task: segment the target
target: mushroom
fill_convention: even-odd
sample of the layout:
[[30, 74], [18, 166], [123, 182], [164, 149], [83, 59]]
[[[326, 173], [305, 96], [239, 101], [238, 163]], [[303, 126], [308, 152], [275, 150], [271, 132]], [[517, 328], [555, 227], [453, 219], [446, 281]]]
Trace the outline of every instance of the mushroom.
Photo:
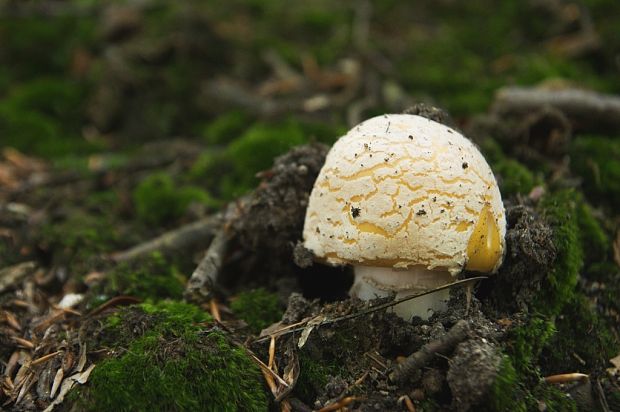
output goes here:
[[[496, 180], [487, 162], [473, 143], [455, 130], [436, 122], [416, 115], [390, 114], [372, 118], [354, 127], [334, 144], [315, 183], [309, 200], [303, 233], [305, 247], [313, 252], [317, 260], [330, 265], [354, 265], [355, 280], [349, 295], [365, 300], [394, 295], [399, 298], [426, 291], [451, 282], [463, 270], [492, 273], [497, 270], [503, 259], [506, 227], [505, 212]], [[437, 311], [445, 310], [450, 291], [446, 289], [398, 304], [392, 309], [406, 320], [416, 315], [426, 319]]]

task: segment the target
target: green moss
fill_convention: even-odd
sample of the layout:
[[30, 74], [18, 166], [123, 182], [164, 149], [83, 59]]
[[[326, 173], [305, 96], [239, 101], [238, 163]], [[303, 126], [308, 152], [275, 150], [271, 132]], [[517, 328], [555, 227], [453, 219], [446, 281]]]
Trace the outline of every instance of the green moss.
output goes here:
[[116, 295], [130, 295], [144, 300], [157, 301], [161, 299], [182, 299], [186, 279], [173, 263], [164, 258], [161, 254], [156, 252], [147, 258], [135, 262], [120, 264], [109, 272], [101, 291], [97, 295], [104, 300]]
[[56, 259], [63, 260], [65, 264], [74, 259], [82, 260], [101, 253], [113, 250], [120, 241], [120, 235], [110, 216], [106, 214], [88, 212], [76, 209], [69, 212], [64, 218], [45, 224], [41, 230], [40, 241], [44, 248], [53, 251]]
[[226, 145], [242, 134], [251, 123], [250, 119], [244, 112], [238, 111], [231, 111], [216, 118], [205, 127], [202, 133], [203, 139], [208, 143], [212, 145]]
[[193, 202], [198, 202], [207, 205], [214, 206], [215, 204], [207, 192], [197, 187], [191, 186], [177, 186], [170, 175], [160, 172], [151, 175], [142, 181], [133, 191], [133, 199], [135, 203], [136, 213], [139, 219], [148, 224], [166, 224], [179, 218], [186, 212], [188, 206]]
[[[222, 332], [215, 330], [205, 334], [196, 323], [208, 320], [209, 316], [194, 306], [181, 303], [162, 303], [157, 305], [140, 305], [145, 317], [151, 318], [151, 325], [142, 335], [130, 341], [120, 357], [107, 359], [99, 363], [91, 375], [88, 386], [72, 393], [71, 397], [78, 409], [97, 411], [170, 411], [193, 410], [224, 411], [265, 411], [269, 407], [259, 369], [241, 348], [234, 346]], [[117, 329], [121, 319], [112, 321]], [[125, 311], [125, 318], [129, 319], [130, 311]]]
[[571, 170], [577, 175], [583, 178], [584, 183], [583, 190], [594, 199], [607, 203], [615, 207], [620, 207], [620, 161], [620, 141], [617, 139], [593, 136], [580, 136], [573, 141], [570, 152], [571, 158]]
[[334, 362], [325, 361], [324, 359], [316, 360], [304, 351], [299, 351], [300, 374], [297, 383], [294, 389], [294, 393], [303, 401], [312, 404], [316, 398], [317, 394], [324, 389], [329, 380], [330, 376], [337, 376], [343, 374], [343, 368], [339, 366]]
[[275, 157], [285, 152], [292, 147], [306, 142], [307, 139], [298, 123], [289, 121], [278, 124], [256, 123], [241, 136], [230, 144], [227, 151], [227, 156], [233, 165], [233, 169], [239, 184], [252, 187], [256, 182], [255, 173], [270, 168]]
[[284, 153], [292, 147], [304, 143], [308, 140], [307, 135], [299, 122], [293, 120], [276, 123], [256, 123], [251, 126], [222, 152], [210, 151], [203, 153], [195, 163], [188, 176], [194, 181], [200, 181], [212, 190], [215, 196], [223, 200], [231, 200], [254, 188], [258, 181], [256, 174], [271, 167], [275, 157]]
[[527, 375], [528, 373], [535, 372], [533, 369], [537, 362], [541, 352], [549, 340], [554, 334], [556, 330], [553, 322], [539, 315], [530, 318], [526, 324], [517, 327], [512, 330], [509, 339], [510, 344], [508, 351], [514, 363], [516, 369], [519, 375]]
[[253, 333], [258, 333], [263, 329], [272, 324], [278, 321], [282, 318], [283, 311], [279, 303], [277, 294], [268, 292], [264, 289], [261, 288], [250, 291], [242, 292], [231, 302], [230, 307], [237, 317], [245, 321], [248, 325]]
[[0, 35], [3, 39], [3, 46], [0, 55], [0, 63], [11, 68], [10, 73], [13, 82], [40, 77], [42, 74], [49, 75], [58, 75], [67, 73], [77, 47], [89, 48], [95, 38], [96, 33], [94, 16], [82, 13], [78, 15], [69, 13], [51, 16], [44, 14], [31, 13], [11, 14], [7, 13], [0, 17]]
[[574, 400], [557, 388], [553, 386], [536, 379], [537, 382], [531, 390], [528, 390], [521, 375], [517, 372], [510, 358], [505, 356], [500, 366], [498, 375], [485, 400], [480, 406], [480, 411], [499, 412], [523, 412], [535, 410], [539, 410], [541, 405], [545, 405], [547, 411], [563, 412], [566, 411], [576, 411], [576, 404]]
[[500, 178], [499, 184], [502, 196], [509, 196], [519, 193], [526, 194], [530, 192], [538, 182], [538, 180], [528, 168], [514, 159], [503, 159], [503, 160], [496, 162], [493, 167], [493, 172], [502, 177]]
[[[611, 330], [602, 317], [598, 317], [587, 297], [579, 295], [567, 304], [556, 322], [557, 333], [550, 339], [545, 349], [543, 357], [546, 374], [563, 373], [569, 370], [583, 370], [604, 369], [609, 359], [617, 355], [617, 348], [620, 343], [614, 336]], [[576, 355], [586, 363], [584, 364], [577, 360]]]
[[506, 356], [503, 358], [496, 378], [483, 405], [483, 410], [499, 412], [509, 411], [520, 412], [525, 412], [527, 408], [523, 394], [523, 390], [519, 382], [517, 373], [510, 358]]
[[519, 193], [524, 194], [528, 194], [536, 185], [541, 183], [541, 180], [526, 166], [514, 159], [506, 157], [499, 143], [490, 138], [485, 138], [481, 145], [481, 150], [489, 163], [495, 175], [498, 176], [498, 183], [503, 197], [507, 197]]
[[570, 396], [562, 391], [557, 387], [549, 384], [541, 383], [532, 391], [532, 396], [529, 400], [528, 405], [528, 411], [533, 410], [538, 410], [542, 409], [551, 412], [577, 412], [577, 404]]
[[553, 240], [557, 253], [556, 260], [541, 289], [540, 299], [537, 299], [536, 310], [547, 315], [556, 315], [574, 295], [579, 273], [583, 265], [584, 258], [583, 247], [583, 240], [580, 236], [579, 215], [578, 210], [582, 202], [581, 196], [575, 190], [563, 190], [547, 195], [542, 199], [539, 206], [554, 230]]
[[611, 242], [605, 231], [593, 213], [592, 209], [582, 198], [577, 207], [577, 213], [578, 225], [580, 230], [579, 234], [584, 252], [584, 256], [586, 263], [593, 262], [599, 262], [605, 260], [608, 253]]

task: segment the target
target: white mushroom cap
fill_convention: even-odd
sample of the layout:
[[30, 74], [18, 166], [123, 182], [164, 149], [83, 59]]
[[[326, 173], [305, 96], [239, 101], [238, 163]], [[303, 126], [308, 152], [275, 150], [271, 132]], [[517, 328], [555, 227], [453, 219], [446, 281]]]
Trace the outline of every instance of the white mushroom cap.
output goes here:
[[318, 259], [333, 265], [345, 264], [390, 267], [401, 269], [421, 266], [431, 270], [446, 270], [455, 275], [464, 268], [484, 272], [493, 272], [500, 266], [503, 257], [506, 227], [505, 213], [498, 186], [490, 167], [474, 144], [455, 130], [434, 121], [416, 115], [392, 114], [375, 117], [356, 126], [334, 144], [316, 181], [309, 200], [303, 234], [305, 247], [312, 251]]

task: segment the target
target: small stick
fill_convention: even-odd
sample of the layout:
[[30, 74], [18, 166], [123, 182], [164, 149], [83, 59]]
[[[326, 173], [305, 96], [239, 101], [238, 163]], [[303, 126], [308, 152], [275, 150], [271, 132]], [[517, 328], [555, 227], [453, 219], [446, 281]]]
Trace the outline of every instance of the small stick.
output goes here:
[[609, 133], [614, 133], [620, 131], [620, 96], [607, 95], [589, 91], [574, 89], [553, 90], [538, 88], [509, 87], [502, 89], [496, 94], [493, 110], [500, 114], [527, 114], [545, 107], [553, 107], [564, 113], [576, 129], [581, 130], [599, 131]]
[[115, 262], [123, 262], [132, 261], [147, 256], [156, 251], [165, 253], [174, 251], [187, 249], [199, 244], [208, 244], [211, 240], [218, 227], [221, 226], [221, 215], [217, 214], [202, 219], [165, 233], [156, 238], [135, 246], [128, 250], [112, 254], [111, 257]]
[[221, 227], [213, 239], [203, 259], [193, 273], [187, 284], [185, 292], [185, 298], [191, 301], [201, 301], [212, 296], [213, 288], [216, 285], [228, 246], [229, 241], [231, 237], [227, 232], [225, 228]]
[[570, 383], [585, 380], [589, 378], [589, 375], [581, 373], [569, 373], [565, 374], [561, 374], [544, 377], [543, 379], [546, 383], [553, 384], [557, 384]]
[[444, 354], [452, 350], [457, 344], [466, 339], [469, 329], [469, 325], [467, 321], [463, 320], [459, 320], [447, 333], [437, 340], [427, 343], [418, 351], [407, 357], [405, 361], [395, 367], [389, 375], [390, 381], [395, 382], [401, 382], [429, 363], [436, 354]]

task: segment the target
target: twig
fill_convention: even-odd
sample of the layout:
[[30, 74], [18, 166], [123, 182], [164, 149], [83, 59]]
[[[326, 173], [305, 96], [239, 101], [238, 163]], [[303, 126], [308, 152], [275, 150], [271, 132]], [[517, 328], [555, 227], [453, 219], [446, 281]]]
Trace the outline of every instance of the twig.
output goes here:
[[426, 365], [437, 354], [444, 354], [452, 350], [455, 346], [466, 338], [469, 331], [469, 323], [465, 320], [459, 320], [448, 332], [439, 339], [426, 344], [419, 350], [411, 355], [402, 363], [396, 366], [393, 371], [388, 375], [392, 382], [401, 382], [413, 374], [418, 370]]
[[213, 239], [203, 259], [193, 273], [187, 284], [185, 294], [185, 298], [192, 301], [200, 301], [210, 298], [217, 282], [231, 236], [222, 226]]
[[[374, 306], [362, 311], [336, 318], [323, 320], [324, 321], [314, 326], [317, 328], [321, 326], [347, 320], [373, 313], [380, 310], [386, 309], [406, 301], [430, 294], [442, 290], [451, 288], [457, 286], [462, 286], [488, 278], [484, 276], [478, 276], [453, 282], [424, 292]], [[256, 340], [255, 342], [262, 342], [268, 340], [272, 336], [280, 336], [305, 330], [307, 324], [315, 318], [311, 318], [304, 321], [300, 327], [290, 328], [294, 325], [289, 325], [273, 332]]]
[[14, 286], [33, 273], [37, 267], [36, 262], [32, 261], [27, 261], [29, 262], [24, 262], [11, 266], [5, 268], [0, 270], [0, 293], [1, 293]]
[[135, 246], [126, 251], [115, 253], [110, 257], [117, 262], [123, 262], [135, 260], [139, 258], [147, 256], [155, 251], [168, 252], [190, 248], [197, 244], [208, 244], [219, 226], [221, 226], [221, 216], [217, 214], [186, 225], [172, 231], [163, 234], [156, 238]]
[[544, 107], [553, 107], [564, 113], [575, 129], [580, 130], [599, 131], [609, 133], [617, 133], [620, 129], [620, 96], [607, 95], [589, 91], [574, 89], [553, 90], [538, 88], [509, 87], [500, 90], [496, 95], [493, 110], [500, 114], [513, 114], [522, 115], [531, 113]]

